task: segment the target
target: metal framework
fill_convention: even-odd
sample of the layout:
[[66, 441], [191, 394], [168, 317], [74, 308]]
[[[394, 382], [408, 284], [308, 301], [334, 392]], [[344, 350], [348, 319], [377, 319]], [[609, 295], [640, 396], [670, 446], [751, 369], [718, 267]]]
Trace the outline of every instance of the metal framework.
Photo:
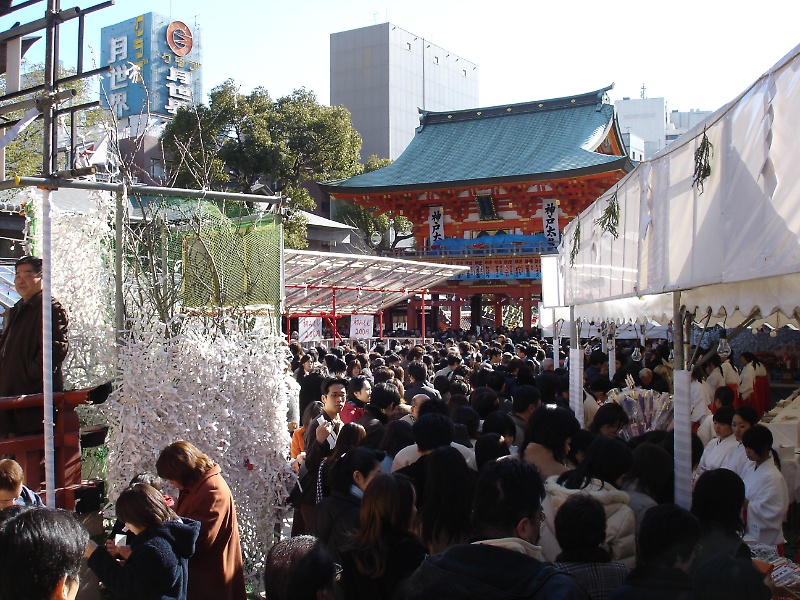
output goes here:
[[383, 310], [415, 294], [420, 294], [422, 299], [422, 338], [425, 339], [424, 317], [425, 311], [425, 295], [432, 286], [466, 271], [468, 267], [427, 262], [418, 262], [382, 257], [290, 250], [284, 250], [285, 290], [284, 314], [289, 318], [314, 316], [326, 319], [332, 326], [334, 339], [338, 338], [336, 319], [340, 316], [360, 314], [377, 314], [383, 331]]

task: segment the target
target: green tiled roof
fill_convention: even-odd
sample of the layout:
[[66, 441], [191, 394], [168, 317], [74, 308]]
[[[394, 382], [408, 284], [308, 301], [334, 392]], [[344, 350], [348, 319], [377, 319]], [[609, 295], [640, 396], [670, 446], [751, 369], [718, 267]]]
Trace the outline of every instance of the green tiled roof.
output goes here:
[[611, 156], [593, 152], [615, 126], [613, 105], [608, 102], [606, 93], [611, 87], [577, 96], [501, 106], [446, 112], [422, 112], [420, 126], [410, 144], [399, 158], [387, 167], [343, 180], [327, 182], [320, 185], [330, 193], [405, 190], [476, 184], [548, 179], [611, 171], [616, 169], [631, 170], [627, 156]]

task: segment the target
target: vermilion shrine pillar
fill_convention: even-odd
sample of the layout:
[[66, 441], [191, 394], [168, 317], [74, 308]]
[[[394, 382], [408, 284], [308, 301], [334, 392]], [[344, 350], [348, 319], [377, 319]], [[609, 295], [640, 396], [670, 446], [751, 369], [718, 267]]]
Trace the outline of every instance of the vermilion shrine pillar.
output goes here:
[[418, 329], [418, 320], [417, 313], [416, 304], [410, 297], [408, 301], [407, 312], [407, 321], [406, 328], [409, 333], [413, 330]]
[[529, 299], [523, 299], [521, 302], [523, 314], [523, 329], [527, 331], [531, 331], [532, 311], [532, 301]]
[[451, 312], [451, 328], [455, 330], [459, 329], [461, 326], [461, 300], [457, 299], [452, 305]]
[[496, 294], [493, 298], [494, 312], [494, 327], [496, 331], [499, 328], [503, 325], [503, 306], [500, 300]]

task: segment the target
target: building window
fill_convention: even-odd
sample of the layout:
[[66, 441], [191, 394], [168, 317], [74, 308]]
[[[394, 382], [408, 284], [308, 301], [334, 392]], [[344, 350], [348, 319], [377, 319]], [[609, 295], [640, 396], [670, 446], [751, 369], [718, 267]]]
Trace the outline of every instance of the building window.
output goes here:
[[406, 47], [407, 51], [411, 51], [412, 49], [412, 47], [411, 42], [406, 42]]
[[438, 56], [434, 56], [433, 61], [434, 64], [438, 65], [439, 63], [439, 58]]

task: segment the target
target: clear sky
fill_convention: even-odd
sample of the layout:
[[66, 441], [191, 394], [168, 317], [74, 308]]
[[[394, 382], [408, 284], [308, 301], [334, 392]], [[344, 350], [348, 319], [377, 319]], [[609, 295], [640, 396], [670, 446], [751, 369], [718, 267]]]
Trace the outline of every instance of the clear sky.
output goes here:
[[[532, 0], [480, 1], [410, 0], [378, 1], [336, 0], [118, 0], [115, 6], [86, 17], [86, 45], [93, 47], [99, 60], [100, 28], [148, 12], [157, 12], [202, 28], [204, 94], [230, 77], [246, 92], [263, 85], [275, 99], [301, 86], [314, 91], [321, 102], [329, 103], [329, 34], [389, 21], [479, 65], [479, 105], [486, 106], [556, 97], [594, 90], [615, 82], [610, 98], [638, 98], [643, 84], [648, 97], [665, 97], [670, 110], [714, 110], [732, 99], [800, 42], [800, 0], [676, 0], [656, 3], [652, 0], [572, 1]], [[62, 27], [62, 60], [67, 67], [75, 66], [75, 26]], [[45, 2], [1, 19], [2, 30], [18, 20], [25, 22], [42, 16]], [[44, 44], [41, 40], [28, 55], [34, 61], [42, 59]], [[84, 9], [101, 0], [80, 0]], [[61, 0], [63, 9], [76, 5], [67, 0]]]

